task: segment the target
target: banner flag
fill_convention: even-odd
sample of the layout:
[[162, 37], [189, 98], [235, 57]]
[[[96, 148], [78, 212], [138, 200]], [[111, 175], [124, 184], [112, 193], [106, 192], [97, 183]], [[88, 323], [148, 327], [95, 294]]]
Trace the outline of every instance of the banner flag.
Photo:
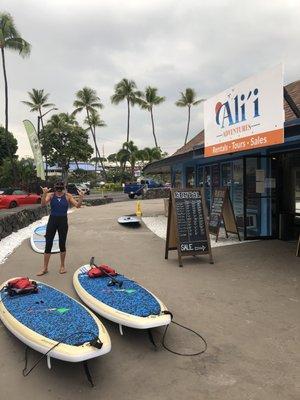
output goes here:
[[45, 174], [44, 170], [43, 159], [40, 145], [37, 133], [35, 128], [31, 121], [27, 120], [24, 120], [23, 123], [27, 133], [30, 143], [36, 165], [37, 175], [39, 177], [43, 180], [45, 180]]

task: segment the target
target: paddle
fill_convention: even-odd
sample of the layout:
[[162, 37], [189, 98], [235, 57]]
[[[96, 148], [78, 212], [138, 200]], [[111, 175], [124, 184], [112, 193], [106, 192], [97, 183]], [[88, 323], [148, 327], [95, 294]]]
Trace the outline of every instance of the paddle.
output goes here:
[[123, 282], [120, 282], [117, 280], [111, 275], [104, 270], [101, 266], [97, 266], [94, 261], [95, 257], [91, 257], [90, 262], [90, 266], [93, 266], [99, 269], [107, 276], [111, 278], [111, 284], [115, 285], [116, 284], [121, 288], [123, 284]]

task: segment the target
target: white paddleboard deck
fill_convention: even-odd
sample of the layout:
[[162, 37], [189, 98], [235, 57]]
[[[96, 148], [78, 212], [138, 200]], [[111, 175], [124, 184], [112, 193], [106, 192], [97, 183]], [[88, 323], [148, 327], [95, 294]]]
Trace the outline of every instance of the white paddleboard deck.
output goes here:
[[132, 216], [126, 215], [118, 218], [118, 223], [121, 224], [129, 224], [127, 225], [134, 224], [140, 224], [140, 219], [136, 216]]
[[[99, 284], [99, 287], [89, 288], [89, 282], [85, 281], [84, 280], [88, 270], [90, 269], [90, 265], [85, 265], [76, 270], [73, 276], [73, 284], [77, 293], [83, 302], [98, 314], [120, 325], [138, 329], [148, 329], [156, 327], [168, 325], [171, 321], [171, 316], [163, 313], [169, 310], [156, 296], [139, 284], [121, 275], [114, 276], [117, 279], [124, 280], [122, 288], [115, 286], [107, 286], [103, 280], [111, 278], [89, 278], [95, 285]], [[152, 296], [154, 301], [156, 301], [159, 308], [159, 313], [145, 316], [136, 315], [132, 313], [122, 311], [117, 306], [113, 307], [112, 304], [108, 305], [102, 297], [101, 292], [105, 297], [108, 292], [114, 299], [117, 295], [121, 303], [131, 302], [133, 298], [130, 296], [139, 296], [139, 290], [147, 292], [146, 297]], [[128, 283], [130, 281], [129, 285], [132, 289], [127, 289]], [[96, 292], [98, 298], [94, 297]], [[123, 293], [124, 297], [122, 298]]]
[[[65, 361], [72, 362], [79, 362], [100, 356], [107, 353], [111, 350], [111, 343], [109, 335], [101, 321], [87, 308], [80, 303], [64, 293], [52, 287], [41, 282], [37, 282], [39, 290], [37, 294], [16, 295], [10, 298], [4, 290], [0, 294], [1, 299], [0, 306], [0, 318], [9, 331], [26, 345], [43, 354], [47, 352], [60, 341], [63, 341], [50, 351], [48, 357], [55, 358]], [[90, 325], [95, 333], [91, 332], [93, 337], [94, 333], [99, 338], [102, 343], [102, 348], [99, 349], [93, 346], [87, 341], [76, 343], [78, 339], [76, 335], [84, 334], [90, 329]], [[7, 280], [0, 287], [2, 290], [7, 283]], [[86, 320], [84, 326], [82, 324], [82, 319]], [[60, 333], [54, 331], [58, 329]]]
[[[31, 236], [30, 242], [31, 242], [32, 249], [36, 252], [40, 253], [44, 253], [45, 250], [46, 240], [45, 236], [46, 232], [46, 225], [42, 225], [35, 228]], [[59, 240], [58, 233], [56, 233], [55, 237], [54, 237], [52, 249], [51, 253], [56, 253], [60, 251], [59, 246]]]

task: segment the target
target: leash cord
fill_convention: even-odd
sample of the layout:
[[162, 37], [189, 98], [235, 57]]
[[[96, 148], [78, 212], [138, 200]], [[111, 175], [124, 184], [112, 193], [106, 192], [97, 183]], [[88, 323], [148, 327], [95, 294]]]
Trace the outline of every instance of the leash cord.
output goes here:
[[163, 337], [161, 342], [163, 347], [168, 351], [173, 354], [181, 356], [195, 356], [203, 354], [207, 349], [208, 346], [206, 341], [202, 335], [198, 332], [197, 332], [192, 329], [181, 324], [177, 322], [172, 319], [171, 322], [172, 323], [186, 330], [191, 332], [201, 339], [201, 340], [204, 344], [204, 349], [195, 353], [184, 353], [178, 352], [169, 348], [165, 343], [166, 337], [167, 332], [170, 325], [170, 324], [167, 325], [164, 332]]
[[[69, 335], [62, 340], [58, 342], [53, 346], [37, 360], [31, 368], [27, 372], [28, 356], [28, 352], [29, 346], [26, 346], [25, 353], [25, 365], [23, 369], [22, 373], [24, 377], [28, 376], [38, 365], [46, 356], [60, 344], [67, 339], [75, 335], [80, 334], [90, 334], [94, 335], [94, 333], [89, 331], [77, 331], [79, 332], [75, 332]], [[95, 338], [91, 340], [90, 343], [94, 340], [96, 340], [96, 338]], [[99, 341], [101, 343], [99, 338], [97, 338]], [[102, 348], [102, 343], [101, 346]]]

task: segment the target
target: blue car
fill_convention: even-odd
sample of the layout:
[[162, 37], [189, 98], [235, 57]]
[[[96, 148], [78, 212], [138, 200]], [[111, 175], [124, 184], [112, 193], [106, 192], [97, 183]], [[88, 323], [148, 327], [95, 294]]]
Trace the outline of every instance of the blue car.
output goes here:
[[143, 191], [148, 189], [162, 187], [162, 183], [158, 183], [151, 179], [144, 179], [139, 182], [131, 183], [126, 183], [124, 187], [124, 193], [128, 194], [128, 195], [130, 199], [134, 199], [136, 197], [134, 196], [139, 196], [143, 194]]

